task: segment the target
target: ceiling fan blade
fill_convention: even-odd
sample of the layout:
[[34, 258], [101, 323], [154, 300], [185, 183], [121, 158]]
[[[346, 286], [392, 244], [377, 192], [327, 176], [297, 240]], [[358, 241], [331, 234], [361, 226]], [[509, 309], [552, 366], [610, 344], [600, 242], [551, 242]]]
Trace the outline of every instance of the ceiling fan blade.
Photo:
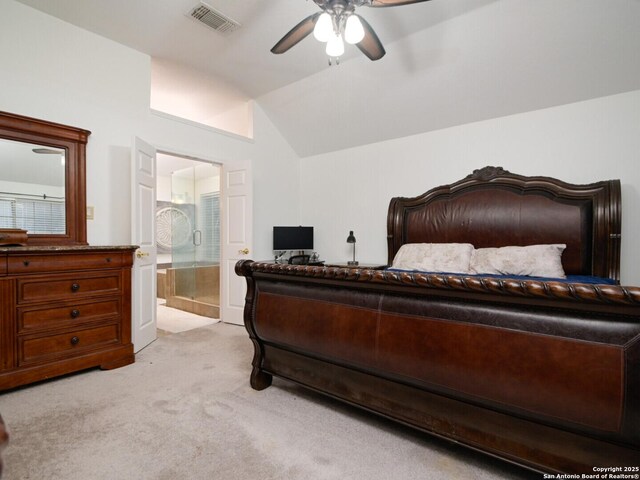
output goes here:
[[372, 0], [370, 7], [388, 7], [406, 5], [416, 3], [424, 2], [429, 0]]
[[383, 46], [375, 32], [368, 22], [365, 19], [358, 15], [358, 17], [361, 22], [365, 32], [364, 38], [358, 43], [356, 45], [367, 57], [373, 61], [377, 60], [383, 57], [386, 52]]
[[297, 44], [312, 32], [318, 19], [322, 12], [318, 12], [307, 17], [290, 30], [271, 50], [272, 53], [277, 54], [282, 54]]

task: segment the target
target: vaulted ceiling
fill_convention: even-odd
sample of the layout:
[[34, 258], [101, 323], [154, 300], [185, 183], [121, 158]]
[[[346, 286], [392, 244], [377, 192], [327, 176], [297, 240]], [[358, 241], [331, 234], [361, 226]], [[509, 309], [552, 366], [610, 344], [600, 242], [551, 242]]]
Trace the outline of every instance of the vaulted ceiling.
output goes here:
[[303, 157], [487, 119], [640, 89], [640, 0], [435, 0], [401, 7], [376, 9], [363, 7], [358, 11], [373, 26], [388, 52], [380, 61], [372, 62], [351, 45], [339, 64], [329, 67], [323, 46], [310, 36], [283, 55], [272, 55], [269, 50], [292, 26], [318, 9], [312, 0], [206, 0], [208, 4], [241, 24], [241, 29], [224, 36], [185, 16], [198, 0], [19, 0], [23, 3], [162, 60], [172, 61], [234, 85], [249, 98], [255, 98], [297, 153]]

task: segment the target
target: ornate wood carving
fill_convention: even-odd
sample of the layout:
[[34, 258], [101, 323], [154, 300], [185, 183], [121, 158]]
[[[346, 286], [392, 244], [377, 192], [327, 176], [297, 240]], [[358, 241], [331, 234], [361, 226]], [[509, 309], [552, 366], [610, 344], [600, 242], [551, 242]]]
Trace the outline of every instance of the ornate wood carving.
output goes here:
[[511, 173], [501, 167], [486, 166], [480, 169], [476, 169], [471, 174], [466, 177], [468, 179], [476, 179], [486, 181], [492, 178], [499, 176], [510, 175]]
[[610, 305], [640, 305], [640, 287], [611, 285], [580, 284], [551, 281], [503, 279], [490, 277], [438, 274], [430, 274], [381, 270], [280, 264], [242, 260], [235, 269], [239, 275], [248, 276], [254, 272], [259, 273], [299, 276], [311, 279], [340, 280], [365, 285], [404, 285], [426, 290], [452, 291], [485, 294], [499, 294], [504, 296], [535, 300], [548, 300]]

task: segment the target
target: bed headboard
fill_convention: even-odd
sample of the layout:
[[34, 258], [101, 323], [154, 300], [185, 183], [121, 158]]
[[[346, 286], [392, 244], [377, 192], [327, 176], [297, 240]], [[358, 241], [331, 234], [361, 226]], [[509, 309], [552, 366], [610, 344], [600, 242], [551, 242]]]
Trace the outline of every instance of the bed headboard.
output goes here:
[[387, 224], [388, 236], [388, 261], [390, 265], [401, 246], [406, 243], [471, 243], [477, 248], [560, 243], [568, 245], [561, 258], [565, 272], [572, 275], [591, 275], [619, 280], [621, 229], [621, 193], [619, 180], [610, 180], [584, 185], [574, 185], [549, 177], [529, 177], [513, 174], [499, 167], [485, 167], [457, 182], [432, 189], [417, 197], [411, 198], [395, 197], [390, 202]]

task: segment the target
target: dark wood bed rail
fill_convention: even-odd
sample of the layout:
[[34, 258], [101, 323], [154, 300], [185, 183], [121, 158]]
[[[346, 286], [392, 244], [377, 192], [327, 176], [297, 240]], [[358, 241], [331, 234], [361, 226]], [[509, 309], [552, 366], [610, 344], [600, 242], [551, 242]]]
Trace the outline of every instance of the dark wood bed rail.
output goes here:
[[597, 312], [599, 305], [609, 310], [616, 305], [618, 314], [624, 314], [624, 306], [633, 307], [633, 313], [637, 316], [637, 308], [640, 304], [640, 287], [599, 284], [581, 284], [533, 279], [529, 280], [436, 273], [405, 272], [374, 269], [278, 264], [270, 262], [255, 262], [251, 260], [239, 260], [235, 267], [236, 274], [247, 277], [257, 273], [261, 276], [274, 275], [274, 279], [280, 279], [282, 275], [299, 277], [316, 284], [335, 285], [338, 280], [343, 287], [369, 289], [379, 287], [387, 290], [395, 286], [401, 287], [404, 292], [411, 287], [416, 293], [442, 296], [468, 294], [475, 295], [478, 300], [491, 301], [507, 298], [511, 301], [518, 299], [523, 303], [534, 305], [543, 305], [545, 301], [552, 302], [554, 308], [584, 309]]

